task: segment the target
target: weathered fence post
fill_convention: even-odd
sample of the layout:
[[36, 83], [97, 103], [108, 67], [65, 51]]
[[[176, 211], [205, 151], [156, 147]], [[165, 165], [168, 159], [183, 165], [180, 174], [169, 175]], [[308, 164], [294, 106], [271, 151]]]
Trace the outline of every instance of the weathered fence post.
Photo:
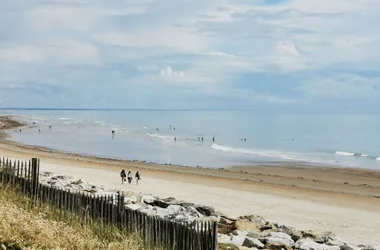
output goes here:
[[39, 172], [38, 159], [36, 158], [32, 158], [32, 162], [31, 181], [31, 190], [32, 206], [36, 205], [36, 202], [38, 198], [38, 192], [39, 176]]

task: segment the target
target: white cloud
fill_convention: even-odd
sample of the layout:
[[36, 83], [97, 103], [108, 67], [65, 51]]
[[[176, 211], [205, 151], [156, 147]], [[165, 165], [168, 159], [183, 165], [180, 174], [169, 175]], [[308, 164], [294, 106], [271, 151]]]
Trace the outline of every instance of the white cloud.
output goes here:
[[[377, 72], [380, 65], [380, 35], [378, 31], [380, 0], [289, 0], [274, 4], [266, 5], [264, 0], [248, 1], [215, 0], [203, 1], [199, 0], [187, 1], [126, 0], [92, 1], [81, 0], [29, 1], [13, 0], [6, 3], [0, 1], [0, 73], [2, 77], [2, 84], [12, 82], [41, 81], [52, 84], [57, 81], [74, 86], [73, 82], [91, 85], [94, 81], [105, 82], [113, 86], [173, 84], [205, 94], [217, 93], [228, 96], [236, 95], [246, 100], [260, 101], [270, 103], [294, 103], [293, 99], [265, 89], [264, 93], [257, 92], [254, 74], [289, 75], [304, 83], [298, 92], [311, 98], [327, 97], [336, 98], [352, 98], [356, 95], [377, 98], [377, 78], [368, 78], [351, 74], [334, 73], [337, 68], [341, 72], [368, 70]], [[251, 90], [240, 90], [235, 79], [244, 79]], [[330, 72], [327, 77], [321, 77], [326, 70]], [[294, 82], [283, 82], [290, 85]]]
[[161, 77], [170, 78], [175, 77], [173, 78], [183, 77], [184, 75], [184, 73], [180, 71], [176, 71], [172, 70], [173, 69], [169, 66], [165, 67], [165, 68], [160, 70], [160, 72], [159, 76]]

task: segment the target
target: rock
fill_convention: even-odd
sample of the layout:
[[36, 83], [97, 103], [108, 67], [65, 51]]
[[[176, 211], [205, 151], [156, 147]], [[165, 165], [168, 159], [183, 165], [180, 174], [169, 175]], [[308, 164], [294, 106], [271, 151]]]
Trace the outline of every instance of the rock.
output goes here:
[[238, 230], [236, 230], [232, 232], [232, 235], [237, 236], [243, 236], [243, 237], [247, 236], [248, 232], [246, 231]]
[[300, 231], [296, 231], [291, 235], [293, 236], [291, 236], [294, 242], [296, 242], [303, 237], [303, 235]]
[[265, 234], [258, 229], [250, 229], [252, 230], [248, 230], [248, 232], [247, 236], [253, 238], [258, 238], [256, 239], [262, 238]]
[[268, 225], [264, 218], [260, 216], [252, 215], [248, 215], [250, 216], [245, 216], [239, 217], [235, 223], [237, 229], [244, 230], [254, 229], [258, 229], [265, 228], [267, 224]]
[[317, 243], [310, 238], [303, 238], [305, 239], [301, 239], [295, 243], [295, 249], [304, 250], [339, 250], [341, 249], [337, 246], [330, 246], [323, 244], [321, 244]]
[[131, 209], [134, 210], [139, 210], [137, 209], [141, 208], [141, 206], [137, 204], [130, 204], [126, 205], [126, 207]]
[[127, 197], [124, 197], [124, 203], [127, 204], [136, 204], [137, 202], [137, 197], [135, 196], [131, 196]]
[[328, 239], [328, 237], [334, 237], [335, 235], [331, 232], [317, 232], [309, 230], [310, 231], [301, 231], [303, 239], [304, 238], [310, 238], [314, 240], [315, 242], [320, 243], [326, 243]]
[[359, 245], [358, 247], [362, 250], [377, 250], [373, 247], [368, 245]]
[[218, 246], [218, 250], [240, 250], [239, 247], [231, 243], [219, 243]]
[[266, 245], [265, 246], [266, 249], [275, 250], [294, 250], [291, 247], [282, 243], [270, 243]]
[[340, 250], [361, 250], [361, 248], [345, 242], [342, 240], [336, 237], [333, 237], [329, 236], [327, 240], [326, 245], [333, 246], [339, 246], [340, 248]]
[[245, 237], [243, 236], [231, 236], [230, 241], [234, 244], [240, 246], [242, 246], [244, 241], [245, 241]]
[[262, 238], [260, 238], [260, 242], [261, 241], [267, 245], [267, 244], [276, 243], [280, 243], [284, 245], [290, 246], [294, 246], [294, 242], [291, 237], [291, 236], [281, 232], [271, 232]]
[[80, 178], [79, 180], [73, 181], [69, 184], [78, 185], [79, 185], [83, 183], [83, 182]]
[[186, 209], [186, 213], [187, 213], [192, 216], [196, 217], [201, 218], [204, 216], [198, 212], [194, 207], [187, 207]]
[[149, 195], [143, 195], [142, 198], [142, 202], [146, 203], [147, 204], [151, 204], [157, 199], [153, 196]]
[[187, 208], [191, 207], [192, 209], [194, 207], [194, 203], [187, 202], [181, 201], [177, 204], [183, 207]]
[[218, 223], [218, 233], [224, 234], [228, 234], [232, 232], [237, 229], [234, 223], [230, 224], [224, 224]]
[[215, 214], [215, 210], [214, 208], [209, 206], [195, 205], [194, 208], [200, 213], [205, 216], [210, 216], [214, 214]]
[[274, 224], [270, 222], [266, 222], [264, 225], [260, 226], [259, 230], [260, 229], [262, 231], [273, 230], [277, 230], [277, 228]]
[[278, 232], [281, 232], [287, 234], [291, 236], [293, 236], [293, 235], [296, 230], [290, 227], [288, 227], [284, 225], [280, 225], [278, 228]]
[[246, 237], [242, 245], [243, 246], [250, 248], [258, 248], [260, 249], [264, 248], [264, 244], [262, 242], [257, 239], [255, 239], [250, 237]]
[[175, 205], [169, 205], [166, 209], [168, 213], [172, 214], [173, 215], [178, 215], [186, 210], [184, 209], [186, 208], [181, 207], [183, 206]]

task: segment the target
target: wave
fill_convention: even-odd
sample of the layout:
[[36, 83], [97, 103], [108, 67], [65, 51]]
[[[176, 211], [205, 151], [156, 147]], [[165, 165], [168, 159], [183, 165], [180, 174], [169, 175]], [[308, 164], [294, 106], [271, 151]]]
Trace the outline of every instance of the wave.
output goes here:
[[227, 152], [243, 154], [250, 155], [254, 155], [273, 158], [278, 158], [286, 160], [300, 161], [309, 162], [320, 162], [318, 161], [310, 158], [304, 157], [297, 153], [285, 152], [268, 150], [256, 149], [238, 148], [220, 145], [213, 143], [211, 147], [216, 150]]
[[364, 157], [370, 159], [380, 160], [380, 157], [374, 156], [368, 154], [355, 152], [336, 151], [335, 154], [335, 155], [340, 156], [345, 156], [360, 157]]
[[164, 140], [174, 140], [174, 136], [162, 135], [163, 134], [153, 133], [147, 133], [145, 134], [151, 137], [158, 138]]

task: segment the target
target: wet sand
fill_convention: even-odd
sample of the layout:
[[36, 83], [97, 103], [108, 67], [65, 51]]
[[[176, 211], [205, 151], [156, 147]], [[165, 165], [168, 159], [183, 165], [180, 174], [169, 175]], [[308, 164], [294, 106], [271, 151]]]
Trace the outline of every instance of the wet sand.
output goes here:
[[[12, 142], [3, 136], [0, 142], [0, 156], [22, 159], [37, 157], [41, 159], [41, 169], [45, 171], [54, 171], [64, 174], [77, 176], [93, 182], [114, 188], [133, 190], [137, 192], [146, 192], [163, 197], [173, 196], [177, 198], [212, 206], [221, 211], [232, 216], [237, 216], [247, 214], [256, 214], [264, 216], [268, 220], [296, 227], [300, 229], [329, 230], [335, 232], [342, 238], [357, 244], [367, 244], [380, 245], [380, 239], [377, 233], [380, 228], [380, 171], [346, 168], [310, 166], [299, 164], [295, 166], [266, 166], [239, 166], [226, 169], [211, 169], [164, 165], [139, 162], [123, 161], [65, 153], [43, 147], [27, 146]], [[133, 185], [121, 185], [119, 178], [120, 169], [135, 171], [139, 170], [143, 178], [139, 186]], [[7, 128], [13, 127], [9, 124]]]

